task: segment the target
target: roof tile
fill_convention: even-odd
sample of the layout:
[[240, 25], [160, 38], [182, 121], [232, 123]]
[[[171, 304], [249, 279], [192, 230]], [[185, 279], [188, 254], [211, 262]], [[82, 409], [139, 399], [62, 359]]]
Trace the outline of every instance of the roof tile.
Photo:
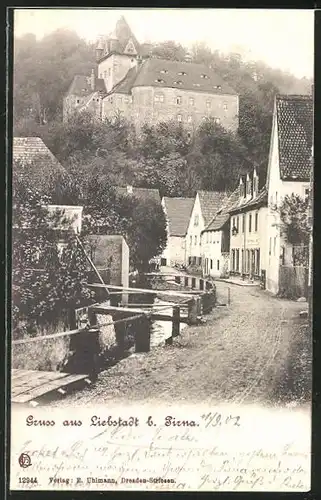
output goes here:
[[172, 198], [168, 197], [164, 197], [164, 201], [169, 228], [169, 232], [170, 236], [184, 236], [186, 235], [190, 218], [194, 204], [194, 198], [188, 198], [178, 197]]

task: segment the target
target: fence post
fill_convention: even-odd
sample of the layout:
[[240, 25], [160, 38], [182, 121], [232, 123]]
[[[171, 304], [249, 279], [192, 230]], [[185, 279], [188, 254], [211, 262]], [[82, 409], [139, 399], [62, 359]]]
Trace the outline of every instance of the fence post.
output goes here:
[[195, 299], [193, 297], [188, 303], [188, 322], [190, 325], [197, 324], [197, 303]]
[[137, 320], [138, 323], [137, 327], [138, 325], [137, 331], [135, 337], [135, 352], [138, 353], [145, 352], [149, 352], [150, 350], [150, 322], [149, 318], [145, 315], [144, 315]]
[[173, 309], [173, 313], [172, 332], [172, 337], [177, 337], [180, 333], [180, 307], [178, 306], [174, 306]]

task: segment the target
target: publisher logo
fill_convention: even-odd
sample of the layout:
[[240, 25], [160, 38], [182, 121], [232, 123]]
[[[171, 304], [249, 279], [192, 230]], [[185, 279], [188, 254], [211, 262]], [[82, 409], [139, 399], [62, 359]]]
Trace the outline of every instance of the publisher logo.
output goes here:
[[31, 460], [28, 454], [24, 453], [21, 453], [18, 460], [20, 467], [25, 468], [31, 466]]

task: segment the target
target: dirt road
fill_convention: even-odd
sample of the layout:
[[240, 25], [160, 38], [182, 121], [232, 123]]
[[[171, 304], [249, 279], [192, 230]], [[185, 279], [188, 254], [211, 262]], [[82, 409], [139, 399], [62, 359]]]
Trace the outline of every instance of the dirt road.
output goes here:
[[311, 344], [305, 321], [299, 317], [299, 312], [307, 307], [306, 304], [278, 299], [255, 287], [243, 287], [219, 282], [217, 286], [219, 302], [226, 302], [228, 286], [230, 290], [230, 305], [216, 308], [208, 317], [206, 325], [186, 328], [172, 346], [159, 347], [144, 355], [134, 355], [122, 361], [115, 366], [101, 373], [97, 382], [90, 388], [77, 392], [54, 404], [60, 407], [64, 405], [83, 406], [89, 404], [99, 404], [111, 402], [159, 401], [171, 403], [190, 402], [216, 403], [225, 402], [243, 403], [248, 402], [274, 404], [307, 399], [309, 395], [311, 379]]

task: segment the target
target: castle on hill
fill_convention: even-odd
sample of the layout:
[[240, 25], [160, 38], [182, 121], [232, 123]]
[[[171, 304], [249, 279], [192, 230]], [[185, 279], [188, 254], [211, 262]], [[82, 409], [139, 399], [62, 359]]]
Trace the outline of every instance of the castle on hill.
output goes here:
[[97, 68], [92, 70], [91, 76], [76, 74], [64, 99], [63, 108], [64, 121], [72, 112], [88, 110], [100, 119], [113, 118], [120, 115], [131, 121], [138, 129], [145, 123], [153, 125], [161, 121], [176, 120], [192, 130], [198, 126], [205, 117], [213, 117], [218, 124], [231, 131], [236, 131], [238, 127], [239, 99], [237, 94], [215, 71], [203, 64], [191, 63], [190, 59], [182, 61], [172, 61], [151, 57], [151, 44], [140, 44], [135, 37], [125, 19], [121, 17], [117, 22], [114, 32], [109, 36], [100, 38], [96, 47]]

